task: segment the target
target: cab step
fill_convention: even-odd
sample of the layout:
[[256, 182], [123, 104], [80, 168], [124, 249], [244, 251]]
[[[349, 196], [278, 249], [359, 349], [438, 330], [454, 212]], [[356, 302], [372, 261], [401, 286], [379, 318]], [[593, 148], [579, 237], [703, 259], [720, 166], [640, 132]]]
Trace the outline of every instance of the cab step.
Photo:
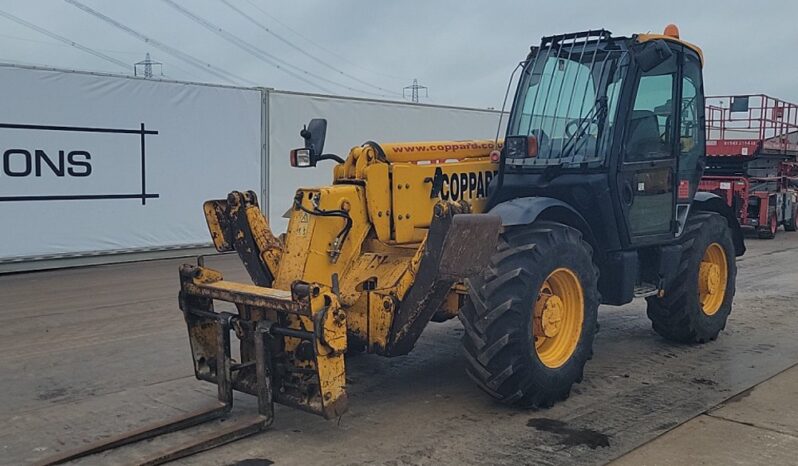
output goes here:
[[660, 290], [658, 286], [648, 283], [641, 283], [643, 284], [636, 285], [634, 289], [634, 298], [642, 298], [657, 295]]

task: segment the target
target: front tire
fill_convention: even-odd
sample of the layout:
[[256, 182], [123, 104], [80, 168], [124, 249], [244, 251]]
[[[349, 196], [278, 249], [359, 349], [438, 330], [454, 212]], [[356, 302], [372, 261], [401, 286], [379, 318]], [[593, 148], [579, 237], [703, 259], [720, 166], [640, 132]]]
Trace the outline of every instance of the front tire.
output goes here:
[[583, 239], [578, 230], [556, 222], [540, 221], [531, 225], [510, 228], [502, 234], [489, 268], [483, 276], [469, 281], [469, 296], [459, 315], [465, 328], [464, 345], [468, 373], [484, 391], [504, 403], [528, 407], [547, 407], [567, 397], [573, 384], [582, 381], [584, 365], [591, 356], [599, 302], [597, 287], [598, 272], [592, 261], [592, 249]]
[[704, 343], [715, 339], [724, 327], [732, 308], [732, 302], [735, 292], [736, 269], [735, 251], [729, 226], [721, 215], [711, 212], [699, 212], [689, 218], [682, 236], [682, 257], [677, 276], [672, 284], [666, 289], [663, 297], [649, 297], [647, 312], [654, 330], [666, 339], [686, 343]]

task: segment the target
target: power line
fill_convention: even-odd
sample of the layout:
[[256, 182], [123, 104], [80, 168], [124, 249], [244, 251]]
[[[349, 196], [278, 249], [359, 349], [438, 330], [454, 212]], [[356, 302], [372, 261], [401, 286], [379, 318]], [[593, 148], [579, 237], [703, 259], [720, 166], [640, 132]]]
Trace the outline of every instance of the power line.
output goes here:
[[412, 84], [403, 88], [403, 97], [407, 98], [405, 97], [410, 90], [411, 100], [412, 102], [417, 103], [419, 102], [419, 95], [420, 91], [424, 91], [425, 95], [428, 99], [428, 87], [419, 85], [417, 79], [413, 79]]
[[99, 12], [76, 0], [63, 0], [66, 2], [85, 12], [90, 14], [146, 43], [160, 49], [168, 54], [204, 71], [228, 82], [234, 84], [245, 83], [253, 86], [257, 86], [257, 84], [242, 77], [238, 76], [223, 69], [218, 68], [195, 57], [149, 37]]
[[[176, 79], [169, 70], [171, 68], [177, 69], [185, 75], [198, 82], [202, 82], [203, 78], [199, 76], [193, 71], [180, 66], [173, 62], [171, 62], [167, 64], [166, 63], [163, 71], [163, 75], [167, 77], [172, 79]], [[181, 78], [184, 80], [189, 78]]]
[[[73, 47], [71, 44], [59, 43], [49, 41], [32, 39], [13, 35], [0, 33], [0, 37], [27, 42], [67, 48]], [[203, 79], [193, 71], [187, 69], [174, 63], [170, 63], [169, 67], [176, 69], [197, 81], [201, 81]], [[107, 49], [99, 48], [94, 48], [94, 50], [128, 55], [140, 55], [140, 52], [136, 52], [124, 50]], [[51, 65], [40, 64], [1, 59], [0, 61], [15, 64], [30, 66], [51, 67]], [[171, 73], [164, 72], [160, 73], [164, 76], [171, 77]]]
[[389, 78], [401, 81], [405, 81], [408, 77], [400, 77], [364, 67], [329, 49], [321, 45], [284, 23], [261, 8], [251, 0], [246, 0], [251, 6], [259, 11], [264, 15], [299, 37], [323, 51], [338, 58], [338, 59], [372, 74], [379, 75]]
[[71, 46], [109, 62], [113, 63], [129, 71], [130, 71], [130, 66], [126, 63], [123, 62], [103, 53], [83, 45], [52, 32], [44, 28], [31, 23], [9, 13], [4, 11], [0, 10], [0, 15], [7, 19], [54, 39], [58, 40]]
[[220, 0], [227, 6], [256, 26], [295, 50], [320, 64], [334, 71], [339, 74], [359, 83], [389, 94], [401, 95], [399, 93], [377, 86], [341, 70], [310, 53], [270, 29], [234, 5], [228, 0]]
[[[9, 34], [0, 33], [0, 37], [8, 39], [17, 40], [27, 42], [52, 46], [63, 47], [69, 48], [70, 47], [74, 47], [70, 44], [62, 43], [58, 43], [50, 41], [33, 39]], [[133, 55], [140, 56], [140, 52], [129, 51], [125, 50], [121, 50], [98, 48], [93, 48], [93, 50], [118, 54]]]
[[33, 62], [21, 61], [3, 58], [0, 58], [0, 64], [9, 64], [17, 66], [37, 67], [38, 68], [52, 69], [54, 67], [50, 64], [45, 64]]
[[212, 23], [193, 13], [171, 0], [162, 0], [180, 13], [212, 32], [272, 66], [292, 76], [316, 87], [328, 93], [334, 93], [334, 92], [296, 73], [289, 68], [295, 69], [300, 73], [318, 80], [341, 87], [354, 92], [380, 96], [384, 95], [374, 93], [342, 84], [303, 69], [287, 62], [269, 53]]
[[162, 0], [180, 13], [217, 35], [239, 47], [270, 65], [285, 72], [290, 75], [327, 93], [334, 93], [334, 92], [293, 72], [281, 66], [273, 61], [280, 60], [263, 51], [221, 28], [203, 19], [169, 0]]

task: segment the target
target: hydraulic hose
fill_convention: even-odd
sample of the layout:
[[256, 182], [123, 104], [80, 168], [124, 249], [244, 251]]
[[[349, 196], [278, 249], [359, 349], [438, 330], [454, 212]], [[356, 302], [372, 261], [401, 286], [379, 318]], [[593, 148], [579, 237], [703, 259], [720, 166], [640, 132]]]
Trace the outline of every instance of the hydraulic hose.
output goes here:
[[[345, 219], [345, 225], [336, 236], [336, 238], [333, 244], [334, 251], [340, 247], [346, 239], [353, 225], [353, 222], [350, 215], [345, 210], [323, 210], [314, 205], [313, 210], [309, 209], [302, 205], [302, 200], [303, 196], [301, 191], [295, 196], [294, 203], [294, 207], [310, 215], [325, 217], [339, 217]], [[337, 253], [334, 257], [337, 260]]]

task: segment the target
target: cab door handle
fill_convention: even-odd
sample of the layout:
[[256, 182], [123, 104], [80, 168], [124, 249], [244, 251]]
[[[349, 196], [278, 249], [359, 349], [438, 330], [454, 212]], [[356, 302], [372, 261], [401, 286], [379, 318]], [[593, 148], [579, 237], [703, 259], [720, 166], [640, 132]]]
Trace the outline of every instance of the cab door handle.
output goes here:
[[632, 186], [630, 180], [625, 180], [622, 186], [622, 190], [621, 194], [622, 202], [627, 206], [631, 206], [633, 202], [634, 198], [634, 194]]

